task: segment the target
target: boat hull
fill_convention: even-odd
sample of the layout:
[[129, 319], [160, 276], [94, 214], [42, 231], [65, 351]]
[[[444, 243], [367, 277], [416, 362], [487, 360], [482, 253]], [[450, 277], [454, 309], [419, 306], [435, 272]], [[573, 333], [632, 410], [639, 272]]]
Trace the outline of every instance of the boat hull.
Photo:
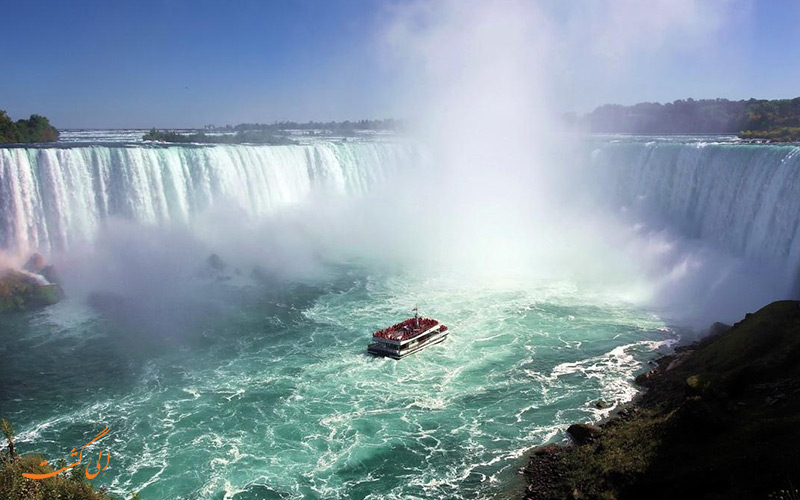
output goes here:
[[387, 357], [398, 360], [404, 358], [441, 342], [449, 335], [449, 330], [442, 332], [438, 332], [423, 342], [408, 348], [399, 350], [391, 349], [387, 347], [383, 344], [378, 342], [374, 342], [368, 346], [367, 351], [368, 353], [376, 356]]

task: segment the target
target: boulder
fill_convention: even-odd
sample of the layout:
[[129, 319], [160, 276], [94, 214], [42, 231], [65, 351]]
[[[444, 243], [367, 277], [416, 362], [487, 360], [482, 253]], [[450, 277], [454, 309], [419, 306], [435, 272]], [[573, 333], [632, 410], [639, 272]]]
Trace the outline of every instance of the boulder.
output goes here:
[[7, 270], [0, 273], [0, 312], [21, 312], [54, 304], [65, 297], [60, 285], [43, 283], [42, 279], [34, 275], [12, 270]]
[[599, 400], [594, 403], [595, 408], [600, 409], [607, 409], [611, 407], [612, 405], [604, 400]]
[[60, 278], [53, 265], [47, 265], [43, 256], [38, 253], [32, 254], [23, 267], [23, 270], [30, 273], [39, 275], [45, 278], [50, 284], [61, 284]]
[[60, 285], [61, 281], [60, 277], [53, 265], [48, 265], [43, 268], [39, 274], [45, 278], [48, 282], [52, 284], [56, 284]]
[[212, 270], [220, 272], [224, 271], [226, 266], [220, 257], [216, 253], [212, 253], [207, 259], [206, 261], [208, 268], [212, 269]]
[[46, 266], [45, 260], [43, 256], [38, 253], [33, 253], [23, 267], [24, 270], [33, 273], [40, 273]]
[[581, 445], [592, 442], [598, 438], [602, 433], [602, 428], [596, 425], [590, 424], [572, 424], [567, 430], [567, 432], [575, 444]]

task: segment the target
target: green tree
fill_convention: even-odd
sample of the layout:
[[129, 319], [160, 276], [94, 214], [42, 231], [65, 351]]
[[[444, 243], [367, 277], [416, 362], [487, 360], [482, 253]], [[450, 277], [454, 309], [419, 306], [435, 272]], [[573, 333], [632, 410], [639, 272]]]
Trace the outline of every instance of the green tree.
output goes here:
[[13, 460], [17, 458], [14, 445], [14, 439], [15, 435], [11, 424], [7, 419], [2, 419], [0, 422], [0, 431], [4, 436], [7, 441], [8, 451], [9, 457]]
[[0, 110], [0, 143], [9, 143], [18, 142], [17, 132], [15, 123], [11, 119], [4, 110]]
[[46, 117], [34, 114], [27, 119], [20, 119], [14, 123], [4, 110], [0, 110], [0, 143], [54, 142], [58, 140], [59, 136], [58, 130], [51, 125]]

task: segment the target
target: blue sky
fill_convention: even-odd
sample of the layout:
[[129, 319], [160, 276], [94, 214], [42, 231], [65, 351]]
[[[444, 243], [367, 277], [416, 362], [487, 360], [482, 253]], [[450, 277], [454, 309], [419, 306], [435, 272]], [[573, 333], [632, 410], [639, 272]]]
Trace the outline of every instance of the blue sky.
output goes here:
[[[177, 127], [257, 121], [405, 117], [403, 102], [395, 98], [404, 84], [379, 44], [381, 33], [399, 2], [341, 0], [231, 1], [184, 0], [94, 1], [43, 1], [31, 2], [0, 0], [4, 45], [1, 55], [0, 104], [15, 119], [34, 113], [46, 114], [58, 128], [141, 127]], [[622, 68], [593, 69], [590, 51], [578, 48], [570, 55], [576, 62], [575, 69], [555, 85], [559, 88], [556, 105], [566, 111], [584, 112], [606, 102], [666, 101], [685, 97], [772, 98], [800, 96], [800, 1], [727, 2], [726, 18], [697, 44], [688, 47], [668, 40], [647, 50], [636, 50], [637, 39], [622, 40], [633, 47]], [[567, 25], [569, 16], [589, 2], [577, 1], [570, 14], [554, 12], [551, 23]], [[562, 36], [575, 34], [565, 29]]]

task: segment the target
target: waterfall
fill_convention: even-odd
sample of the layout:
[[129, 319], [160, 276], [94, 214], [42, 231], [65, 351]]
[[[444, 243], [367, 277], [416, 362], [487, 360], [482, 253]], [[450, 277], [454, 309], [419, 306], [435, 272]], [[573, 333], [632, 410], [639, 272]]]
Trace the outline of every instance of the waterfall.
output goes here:
[[726, 143], [621, 140], [604, 143], [592, 152], [591, 164], [599, 184], [605, 185], [605, 196], [620, 205], [640, 213], [649, 212], [661, 217], [688, 237], [701, 239], [729, 253], [772, 264], [787, 265], [792, 279], [800, 268], [800, 147], [793, 145], [761, 145]]
[[19, 148], [0, 148], [0, 249], [11, 252], [65, 250], [78, 241], [91, 241], [103, 220], [109, 217], [122, 217], [144, 224], [171, 222], [189, 222], [197, 215], [219, 203], [232, 203], [251, 216], [260, 216], [309, 201], [316, 194], [350, 197], [362, 195], [375, 185], [391, 176], [404, 162], [413, 161], [417, 149], [401, 142], [361, 142], [353, 143], [321, 142], [309, 145], [273, 146], [220, 145], [216, 146], [106, 146]]
[[[110, 217], [122, 217], [142, 224], [187, 223], [216, 205], [234, 206], [252, 217], [260, 217], [325, 196], [359, 197], [406, 166], [421, 163], [421, 148], [412, 142], [394, 141], [324, 142], [293, 146], [216, 145], [212, 146], [104, 145], [0, 148], [0, 250], [17, 253], [64, 250], [81, 241], [92, 241], [103, 221]], [[694, 140], [628, 138], [620, 140], [590, 139], [591, 190], [599, 190], [603, 199], [632, 212], [664, 221], [688, 238], [696, 238], [729, 254], [787, 267], [793, 281], [800, 267], [800, 147], [793, 145], [752, 145], [727, 142], [707, 143]]]

